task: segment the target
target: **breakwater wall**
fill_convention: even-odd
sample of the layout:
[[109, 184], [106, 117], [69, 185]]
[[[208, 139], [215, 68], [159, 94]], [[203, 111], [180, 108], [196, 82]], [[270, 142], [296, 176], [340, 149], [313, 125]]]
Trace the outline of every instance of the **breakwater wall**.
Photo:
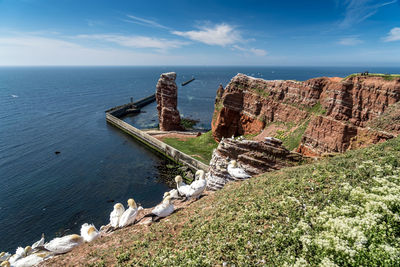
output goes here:
[[122, 130], [148, 146], [158, 152], [178, 163], [188, 166], [191, 170], [197, 170], [201, 169], [207, 172], [209, 168], [209, 166], [176, 149], [167, 144], [144, 132], [136, 128], [113, 115], [112, 113], [106, 112], [106, 121], [116, 127]]
[[156, 98], [155, 94], [153, 94], [149, 96], [139, 100], [138, 101], [129, 103], [115, 107], [112, 108], [108, 110], [106, 110], [106, 113], [112, 114], [114, 116], [118, 118], [120, 118], [129, 114], [136, 113], [140, 113], [140, 109], [145, 106], [155, 101], [157, 99]]

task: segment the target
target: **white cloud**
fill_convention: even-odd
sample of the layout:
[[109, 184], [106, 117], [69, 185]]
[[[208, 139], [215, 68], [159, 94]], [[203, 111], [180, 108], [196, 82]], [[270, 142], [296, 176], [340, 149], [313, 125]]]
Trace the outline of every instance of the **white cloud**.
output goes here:
[[227, 24], [219, 24], [214, 27], [202, 27], [198, 30], [186, 31], [187, 32], [177, 31], [172, 31], [173, 34], [191, 39], [192, 40], [211, 45], [225, 46], [233, 44], [237, 42], [243, 41], [240, 32], [234, 29], [234, 27]]
[[77, 38], [97, 40], [109, 42], [118, 44], [125, 47], [136, 48], [152, 48], [159, 49], [163, 50], [173, 48], [178, 48], [188, 43], [176, 40], [169, 40], [160, 38], [156, 38], [143, 36], [129, 36], [110, 34], [99, 34], [97, 35], [78, 35]]
[[346, 46], [354, 46], [362, 43], [364, 42], [357, 37], [345, 37], [347, 38], [342, 38], [342, 39], [338, 41], [338, 44]]
[[396, 27], [392, 29], [391, 29], [387, 36], [384, 39], [385, 42], [398, 41], [400, 40], [400, 27]]
[[267, 51], [262, 49], [252, 48], [249, 49], [247, 48], [242, 47], [238, 45], [233, 45], [232, 48], [234, 50], [238, 50], [244, 52], [249, 53], [249, 52], [257, 56], [258, 56], [262, 57], [267, 55]]
[[152, 27], [165, 29], [169, 30], [170, 28], [160, 24], [155, 21], [146, 19], [131, 15], [126, 15], [132, 20], [123, 20], [130, 23], [140, 24], [138, 25], [148, 26]]
[[384, 6], [396, 3], [398, 0], [389, 1], [381, 0], [348, 0], [344, 2], [345, 6], [345, 11], [343, 20], [339, 23], [339, 27], [344, 28], [352, 27], [356, 24], [360, 23], [378, 12], [378, 9]]
[[263, 50], [264, 49], [251, 48], [250, 51], [251, 52], [257, 56], [265, 56], [267, 55], [267, 51]]
[[170, 55], [155, 53], [137, 53], [126, 49], [104, 48], [88, 48], [75, 43], [54, 38], [31, 36], [14, 36], [12, 37], [0, 37], [0, 65], [5, 66], [38, 65], [38, 66], [59, 65], [171, 65], [171, 62], [182, 62], [182, 64], [188, 64], [185, 57], [180, 55]]

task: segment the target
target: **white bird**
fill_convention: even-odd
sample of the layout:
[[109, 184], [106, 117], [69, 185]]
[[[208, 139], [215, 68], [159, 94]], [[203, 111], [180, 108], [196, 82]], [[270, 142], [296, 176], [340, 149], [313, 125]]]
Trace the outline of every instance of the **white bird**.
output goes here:
[[11, 256], [11, 254], [7, 252], [1, 252], [0, 255], [0, 262], [8, 260]]
[[228, 172], [232, 177], [242, 179], [250, 178], [251, 176], [248, 174], [241, 168], [237, 166], [237, 162], [234, 160], [232, 160], [228, 166], [227, 169]]
[[57, 254], [59, 254], [66, 253], [70, 251], [74, 248], [80, 245], [84, 242], [84, 239], [80, 236], [76, 234], [71, 234], [73, 235], [68, 235], [63, 237], [55, 238], [49, 242], [44, 245], [44, 248], [48, 250]]
[[138, 208], [134, 199], [128, 199], [128, 207], [122, 215], [119, 221], [119, 227], [124, 227], [134, 223], [135, 220], [138, 213]]
[[6, 261], [1, 262], [0, 266], [3, 267], [10, 267], [11, 266], [8, 260], [4, 260]]
[[39, 253], [35, 253], [21, 259], [15, 262], [12, 266], [13, 267], [28, 267], [35, 266], [46, 259], [53, 254], [50, 252], [41, 252]]
[[163, 199], [167, 197], [167, 196], [171, 196], [172, 199], [178, 199], [180, 197], [177, 189], [173, 189], [169, 191], [164, 193], [164, 195]]
[[203, 170], [198, 170], [196, 173], [196, 180], [190, 184], [190, 189], [187, 195], [185, 196], [188, 198], [199, 198], [202, 193], [203, 193], [207, 186], [207, 182], [205, 176], [205, 174]]
[[43, 246], [45, 242], [45, 237], [43, 232], [42, 235], [41, 239], [36, 242], [32, 245], [32, 249], [34, 250], [38, 248], [43, 247]]
[[83, 239], [87, 242], [91, 242], [99, 237], [99, 233], [95, 226], [92, 224], [84, 223], [81, 227], [80, 232]]
[[114, 205], [114, 208], [110, 215], [110, 222], [111, 226], [115, 228], [118, 227], [119, 223], [119, 221], [121, 217], [125, 211], [125, 210], [124, 206], [120, 203], [118, 203]]
[[170, 215], [174, 211], [174, 207], [171, 201], [171, 197], [169, 196], [167, 196], [162, 202], [153, 209], [150, 215], [154, 215], [158, 217], [166, 217]]
[[32, 249], [30, 246], [25, 247], [25, 249], [21, 247], [18, 247], [15, 254], [10, 257], [9, 262], [10, 264], [14, 264], [17, 260], [21, 259], [27, 256], [31, 253]]
[[190, 186], [186, 184], [183, 182], [183, 178], [179, 175], [175, 177], [175, 181], [177, 185], [177, 189], [178, 193], [182, 196], [186, 196], [186, 194], [188, 194], [190, 190]]
[[195, 180], [199, 180], [200, 176], [204, 175], [202, 176], [206, 175], [205, 174], [203, 170], [197, 170], [195, 174]]

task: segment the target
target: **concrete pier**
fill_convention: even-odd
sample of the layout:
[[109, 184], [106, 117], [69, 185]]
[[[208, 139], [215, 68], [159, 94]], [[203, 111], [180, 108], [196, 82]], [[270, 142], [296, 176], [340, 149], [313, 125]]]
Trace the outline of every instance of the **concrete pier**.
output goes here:
[[106, 110], [106, 113], [112, 114], [114, 116], [118, 118], [120, 118], [129, 114], [136, 113], [140, 113], [140, 109], [145, 106], [155, 101], [156, 99], [155, 94], [153, 94], [149, 96], [139, 100], [135, 102], [132, 102], [112, 108], [108, 110]]

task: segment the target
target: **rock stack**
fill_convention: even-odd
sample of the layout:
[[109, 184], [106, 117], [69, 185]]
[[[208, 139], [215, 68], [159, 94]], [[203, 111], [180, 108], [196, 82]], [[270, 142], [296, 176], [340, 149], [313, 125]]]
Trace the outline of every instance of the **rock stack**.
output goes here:
[[227, 169], [230, 160], [236, 160], [245, 171], [252, 176], [290, 166], [296, 165], [302, 158], [301, 154], [291, 152], [282, 146], [280, 140], [273, 138], [266, 138], [265, 141], [242, 140], [229, 138], [223, 138], [219, 144], [218, 148], [214, 150], [212, 158], [210, 162], [210, 170], [208, 174], [208, 188], [212, 190], [220, 190], [228, 181], [237, 180], [228, 174]]
[[176, 77], [176, 72], [162, 73], [160, 77], [156, 86], [156, 96], [157, 106], [159, 121], [159, 127], [161, 131], [182, 130], [180, 115], [177, 109], [177, 86], [175, 81]]

